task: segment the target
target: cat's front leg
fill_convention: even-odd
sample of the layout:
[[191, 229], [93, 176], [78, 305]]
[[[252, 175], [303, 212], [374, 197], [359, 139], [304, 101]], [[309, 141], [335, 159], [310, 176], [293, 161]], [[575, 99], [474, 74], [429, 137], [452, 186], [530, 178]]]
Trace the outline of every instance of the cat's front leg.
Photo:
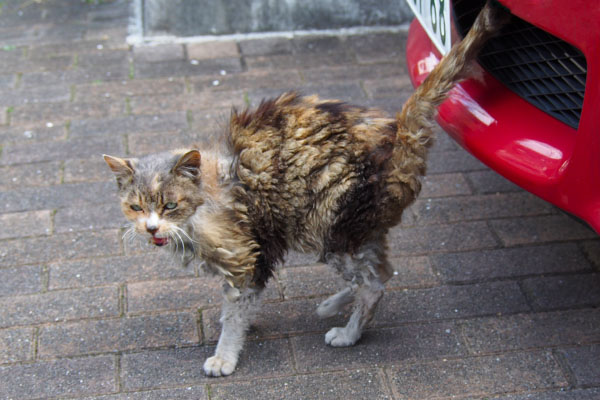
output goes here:
[[203, 367], [205, 372], [208, 376], [225, 376], [230, 375], [234, 371], [238, 361], [239, 354], [243, 347], [246, 336], [246, 332], [249, 327], [252, 318], [255, 314], [258, 308], [259, 296], [260, 290], [253, 288], [246, 288], [241, 290], [225, 285], [224, 288], [224, 300], [222, 308], [222, 315], [220, 321], [222, 325], [222, 331], [214, 355], [206, 360]]

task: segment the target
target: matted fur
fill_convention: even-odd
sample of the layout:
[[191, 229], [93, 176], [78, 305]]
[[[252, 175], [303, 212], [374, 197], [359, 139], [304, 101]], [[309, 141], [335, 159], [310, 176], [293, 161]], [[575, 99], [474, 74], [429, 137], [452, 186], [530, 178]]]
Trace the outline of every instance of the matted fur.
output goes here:
[[228, 132], [229, 153], [190, 149], [157, 154], [139, 159], [104, 158], [117, 176], [124, 214], [133, 223], [129, 233], [147, 236], [156, 245], [168, 247], [181, 256], [185, 263], [198, 259], [227, 282], [222, 320], [223, 329], [215, 354], [203, 366], [208, 375], [228, 375], [234, 370], [250, 319], [258, 303], [258, 295], [288, 249], [317, 252], [323, 261], [335, 267], [349, 283], [349, 288], [331, 297], [319, 306], [318, 313], [324, 317], [333, 315], [352, 301], [354, 310], [346, 326], [333, 328], [324, 338], [331, 346], [347, 346], [356, 343], [383, 293], [383, 284], [392, 274], [386, 255], [385, 236], [389, 228], [399, 223], [404, 209], [415, 200], [421, 188], [420, 178], [425, 174], [427, 150], [431, 142], [432, 120], [436, 109], [456, 82], [468, 76], [471, 62], [485, 41], [499, 29], [507, 14], [487, 4], [464, 40], [452, 49], [411, 97], [395, 119], [380, 111], [351, 105], [337, 100], [323, 100], [315, 96], [302, 96], [292, 92], [261, 103], [255, 110], [232, 111]]

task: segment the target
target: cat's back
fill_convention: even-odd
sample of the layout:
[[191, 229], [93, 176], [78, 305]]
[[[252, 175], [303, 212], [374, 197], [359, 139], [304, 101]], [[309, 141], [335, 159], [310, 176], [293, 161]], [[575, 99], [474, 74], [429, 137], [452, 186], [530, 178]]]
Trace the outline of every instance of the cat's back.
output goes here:
[[233, 169], [243, 189], [245, 199], [261, 222], [288, 238], [288, 242], [305, 241], [306, 232], [318, 239], [328, 231], [344, 201], [352, 201], [350, 193], [366, 187], [376, 195], [379, 190], [380, 175], [385, 172], [385, 163], [391, 154], [394, 143], [396, 128], [394, 120], [377, 111], [349, 105], [336, 100], [322, 100], [315, 96], [301, 96], [296, 93], [286, 93], [277, 98], [264, 101], [254, 110], [233, 112], [230, 123], [230, 139], [235, 160]]

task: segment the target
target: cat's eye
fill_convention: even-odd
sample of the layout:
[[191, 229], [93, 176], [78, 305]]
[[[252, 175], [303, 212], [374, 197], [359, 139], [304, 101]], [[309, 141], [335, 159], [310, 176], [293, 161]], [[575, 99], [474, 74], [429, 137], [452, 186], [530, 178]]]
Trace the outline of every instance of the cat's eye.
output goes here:
[[137, 212], [142, 211], [142, 209], [139, 205], [135, 204], [131, 205], [130, 207], [132, 210]]
[[169, 202], [165, 204], [165, 208], [171, 210], [176, 208], [177, 207], [177, 203], [173, 202]]

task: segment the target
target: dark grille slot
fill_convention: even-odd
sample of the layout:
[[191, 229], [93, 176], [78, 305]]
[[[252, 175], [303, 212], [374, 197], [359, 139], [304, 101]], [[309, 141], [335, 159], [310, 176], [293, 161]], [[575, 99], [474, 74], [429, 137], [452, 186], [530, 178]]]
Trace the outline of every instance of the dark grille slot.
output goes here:
[[[579, 123], [583, 103], [587, 70], [586, 58], [578, 49], [558, 38], [514, 16], [512, 20], [502, 31], [485, 46], [479, 57], [480, 64], [489, 72], [517, 94], [538, 108], [576, 129]], [[486, 0], [453, 0], [453, 8], [457, 29], [464, 37], [479, 12]]]

